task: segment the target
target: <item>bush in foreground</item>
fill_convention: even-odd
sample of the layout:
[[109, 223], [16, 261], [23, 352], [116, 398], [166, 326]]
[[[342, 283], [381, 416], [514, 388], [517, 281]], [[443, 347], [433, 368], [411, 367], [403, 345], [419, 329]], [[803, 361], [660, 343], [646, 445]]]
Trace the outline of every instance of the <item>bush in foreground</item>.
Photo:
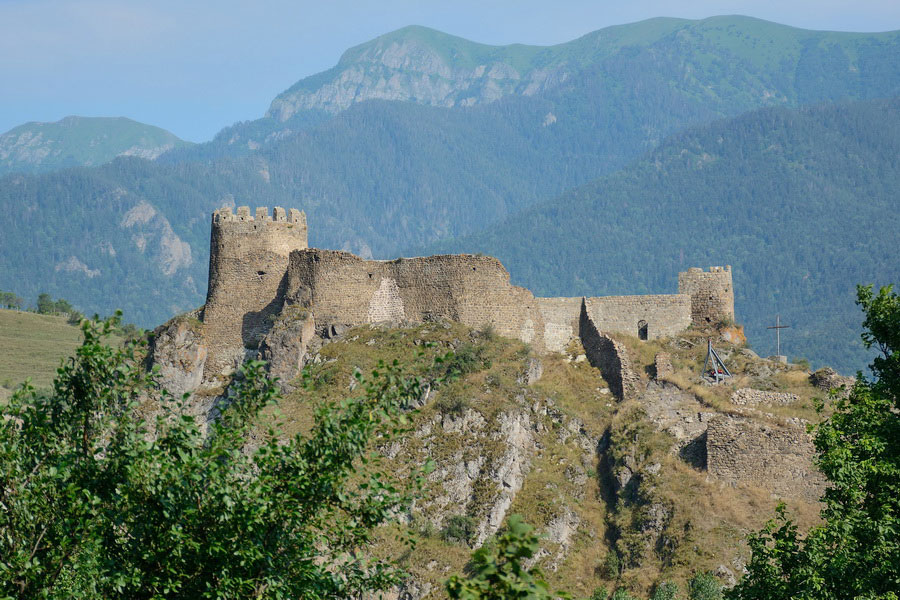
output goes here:
[[116, 319], [83, 322], [84, 343], [58, 373], [52, 393], [42, 395], [26, 385], [2, 408], [0, 439], [0, 598], [348, 598], [394, 586], [403, 574], [393, 561], [373, 559], [367, 551], [376, 527], [393, 522], [422, 478], [413, 476], [403, 484], [380, 469], [378, 458], [370, 453], [370, 442], [393, 436], [404, 423], [403, 408], [421, 393], [418, 380], [405, 377], [397, 365], [380, 366], [368, 380], [359, 375], [360, 396], [318, 408], [312, 432], [285, 440], [262, 410], [278, 400], [274, 383], [266, 378], [261, 362], [245, 365], [219, 419], [207, 425], [186, 414], [180, 402], [161, 394], [162, 413], [151, 422], [140, 417], [139, 402], [157, 389], [154, 379], [139, 368], [135, 343], [114, 349], [103, 342], [118, 326]]

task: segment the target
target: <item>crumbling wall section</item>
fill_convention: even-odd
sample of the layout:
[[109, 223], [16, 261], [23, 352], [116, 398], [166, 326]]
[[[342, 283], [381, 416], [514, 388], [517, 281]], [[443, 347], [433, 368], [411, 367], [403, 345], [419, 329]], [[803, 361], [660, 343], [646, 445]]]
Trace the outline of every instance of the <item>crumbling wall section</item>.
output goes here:
[[615, 340], [600, 332], [592, 320], [586, 308], [586, 303], [583, 303], [579, 323], [579, 332], [588, 360], [592, 366], [599, 369], [614, 395], [621, 400], [631, 398], [637, 394], [639, 379], [633, 368], [626, 348]]
[[579, 336], [579, 320], [583, 299], [579, 297], [566, 298], [561, 297], [557, 298], [537, 298], [536, 301], [544, 323], [543, 340], [545, 349], [550, 352], [563, 352], [571, 341]]
[[622, 333], [644, 339], [650, 339], [673, 336], [687, 328], [691, 323], [691, 298], [686, 295], [637, 295], [635, 296], [615, 296], [586, 298], [586, 307], [591, 319], [600, 332], [611, 332]]
[[536, 300], [529, 290], [510, 285], [508, 273], [499, 261], [492, 257], [468, 255], [445, 255], [384, 261], [364, 260], [346, 252], [315, 249], [292, 252], [287, 277], [288, 300], [313, 311], [317, 329], [327, 328], [334, 325], [355, 326], [367, 323], [390, 322], [394, 323], [451, 320], [476, 328], [491, 325], [499, 335], [519, 339], [543, 351], [544, 323]]
[[727, 415], [720, 415], [710, 421], [707, 431], [706, 443], [707, 465], [709, 475], [728, 484], [746, 483], [767, 488], [777, 495], [799, 497], [814, 501], [821, 497], [825, 483], [823, 476], [815, 468], [812, 462], [815, 451], [811, 437], [801, 425], [780, 425]]

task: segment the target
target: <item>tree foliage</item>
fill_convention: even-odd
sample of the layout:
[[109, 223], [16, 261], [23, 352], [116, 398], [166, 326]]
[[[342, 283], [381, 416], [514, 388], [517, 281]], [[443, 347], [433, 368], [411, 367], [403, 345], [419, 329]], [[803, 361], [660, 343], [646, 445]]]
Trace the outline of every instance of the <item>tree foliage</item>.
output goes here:
[[452, 600], [548, 600], [567, 595], [558, 593], [552, 594], [538, 567], [525, 567], [526, 560], [532, 559], [539, 548], [539, 536], [517, 515], [511, 515], [507, 521], [506, 530], [492, 542], [484, 545], [473, 553], [471, 564], [471, 576], [467, 578], [455, 574], [446, 582], [446, 590]]
[[822, 523], [803, 537], [782, 506], [778, 508], [776, 518], [751, 539], [752, 558], [746, 576], [728, 596], [735, 600], [771, 600], [784, 598], [825, 599], [862, 598], [895, 600], [900, 592], [900, 354], [900, 297], [887, 286], [874, 295], [872, 285], [858, 288], [858, 303], [865, 313], [863, 342], [881, 353], [871, 365], [875, 380], [870, 382], [858, 375], [856, 384], [846, 400], [835, 399], [834, 414], [817, 427], [815, 438], [819, 466], [829, 483], [823, 497]]
[[23, 307], [24, 300], [13, 292], [0, 291], [0, 308], [19, 310]]
[[[82, 326], [85, 340], [73, 358], [60, 369], [52, 392], [43, 395], [26, 385], [1, 409], [0, 438], [0, 598], [349, 598], [395, 585], [403, 574], [393, 561], [374, 558], [368, 552], [376, 527], [395, 522], [422, 480], [415, 472], [401, 483], [383, 470], [370, 445], [391, 437], [405, 425], [404, 408], [422, 393], [417, 379], [405, 377], [398, 365], [379, 366], [368, 379], [358, 375], [360, 395], [342, 402], [322, 404], [309, 434], [283, 439], [270, 407], [279, 397], [259, 361], [245, 364], [217, 419], [207, 424], [189, 414], [182, 402], [157, 391], [154, 377], [138, 368], [138, 343], [112, 349], [103, 340], [117, 327], [116, 318], [100, 322], [87, 320]], [[146, 418], [147, 398], [160, 393], [162, 409], [155, 418]]]

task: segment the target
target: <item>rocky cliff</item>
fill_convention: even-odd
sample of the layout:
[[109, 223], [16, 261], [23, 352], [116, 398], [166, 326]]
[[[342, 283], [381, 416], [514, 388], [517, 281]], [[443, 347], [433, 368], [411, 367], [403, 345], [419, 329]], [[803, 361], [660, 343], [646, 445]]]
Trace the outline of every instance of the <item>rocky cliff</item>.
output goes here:
[[543, 64], [549, 53], [541, 47], [520, 45], [492, 46], [476, 43], [423, 27], [411, 26], [379, 37], [345, 52], [337, 65], [330, 70], [302, 80], [272, 101], [267, 116], [286, 121], [300, 111], [314, 109], [337, 113], [357, 102], [374, 99], [406, 101], [441, 107], [469, 106], [491, 102], [509, 94], [531, 95], [566, 80], [574, 67], [559, 59]]
[[[458, 323], [432, 322], [411, 326], [372, 325], [308, 332], [309, 316], [302, 311], [287, 311], [258, 351], [281, 377], [292, 378], [299, 364], [306, 363], [305, 385], [293, 378], [279, 406], [287, 433], [307, 431], [317, 404], [354, 394], [355, 370], [370, 371], [378, 359], [401, 361], [426, 380], [454, 368], [461, 376], [430, 388], [412, 414], [408, 432], [378, 449], [400, 474], [430, 459], [435, 462], [423, 494], [404, 520], [420, 537], [416, 552], [403, 558], [411, 578], [397, 596], [411, 599], [443, 597], [442, 581], [465, 566], [471, 551], [495, 534], [510, 514], [520, 513], [545, 536], [538, 560], [554, 583], [586, 597], [597, 587], [624, 586], [644, 594], [661, 579], [683, 582], [698, 570], [714, 570], [727, 585], [739, 577], [748, 555], [745, 535], [758, 529], [782, 499], [804, 527], [814, 521], [822, 485], [811, 463], [812, 451], [804, 425], [818, 418], [811, 399], [823, 395], [820, 378], [799, 367], [760, 359], [744, 348], [719, 340], [719, 351], [735, 374], [733, 380], [714, 387], [699, 377], [706, 340], [695, 331], [649, 341], [618, 335], [610, 347], [621, 355], [618, 368], [627, 370], [630, 392], [620, 400], [576, 341], [562, 353], [536, 354], [527, 344], [498, 336], [492, 329], [472, 330]], [[174, 321], [156, 332], [152, 357], [178, 392], [196, 385], [205, 358], [202, 323], [188, 318]], [[211, 418], [226, 381], [216, 381], [193, 388], [195, 413]], [[399, 553], [388, 530], [376, 551]], [[452, 362], [433, 367], [431, 357], [453, 351]]]

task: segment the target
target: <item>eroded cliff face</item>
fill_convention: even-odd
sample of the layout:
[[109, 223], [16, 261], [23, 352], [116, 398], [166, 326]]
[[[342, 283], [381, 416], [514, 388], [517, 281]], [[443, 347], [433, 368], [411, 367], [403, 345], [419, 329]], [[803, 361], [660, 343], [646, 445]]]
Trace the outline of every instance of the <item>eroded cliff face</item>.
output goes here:
[[[337, 113], [355, 103], [373, 99], [406, 101], [441, 107], [469, 106], [492, 102], [510, 94], [532, 95], [566, 80], [571, 73], [567, 65], [538, 66], [518, 56], [515, 48], [483, 46], [421, 27], [409, 27], [348, 50], [337, 65], [328, 71], [303, 80], [276, 98], [265, 115], [284, 122], [300, 111], [314, 109]], [[522, 49], [518, 50], [534, 54], [539, 48]], [[457, 49], [453, 40], [461, 41], [464, 48]]]
[[[745, 536], [763, 525], [779, 500], [785, 500], [803, 527], [814, 521], [821, 484], [813, 471], [805, 424], [816, 416], [810, 398], [821, 393], [804, 369], [765, 361], [721, 340], [719, 351], [735, 372], [735, 382], [717, 386], [703, 384], [697, 376], [706, 340], [696, 333], [648, 341], [616, 335], [614, 350], [629, 359], [618, 363], [631, 383], [631, 393], [620, 399], [574, 340], [564, 352], [537, 354], [522, 342], [502, 337], [489, 328], [474, 330], [457, 323], [437, 321], [414, 325], [384, 324], [313, 331], [309, 315], [295, 305], [280, 316], [258, 349], [247, 349], [247, 354], [270, 359], [272, 372], [283, 377], [286, 394], [279, 406], [288, 435], [309, 430], [317, 403], [354, 395], [356, 369], [369, 373], [378, 360], [399, 360], [427, 379], [446, 372], [430, 364], [432, 357], [453, 351], [460, 377], [429, 387], [411, 414], [409, 431], [377, 448], [400, 477], [429, 460], [435, 463], [419, 499], [403, 520], [419, 534], [417, 550], [403, 559], [411, 577], [395, 596], [404, 599], [442, 598], [445, 578], [462, 570], [473, 549], [490, 540], [511, 513], [521, 514], [545, 536], [536, 562], [550, 575], [551, 582], [586, 597], [597, 587], [623, 585], [645, 595], [658, 580], [685, 581], [694, 571], [710, 569], [732, 584], [749, 556]], [[153, 356], [178, 392], [195, 384], [204, 358], [196, 322], [186, 320], [158, 330]], [[227, 382], [202, 382], [193, 392], [197, 413], [212, 419]], [[376, 551], [395, 552], [388, 531]], [[295, 377], [298, 364], [307, 365], [306, 386]], [[764, 465], [784, 465], [770, 474]], [[756, 389], [752, 406], [744, 401]]]

